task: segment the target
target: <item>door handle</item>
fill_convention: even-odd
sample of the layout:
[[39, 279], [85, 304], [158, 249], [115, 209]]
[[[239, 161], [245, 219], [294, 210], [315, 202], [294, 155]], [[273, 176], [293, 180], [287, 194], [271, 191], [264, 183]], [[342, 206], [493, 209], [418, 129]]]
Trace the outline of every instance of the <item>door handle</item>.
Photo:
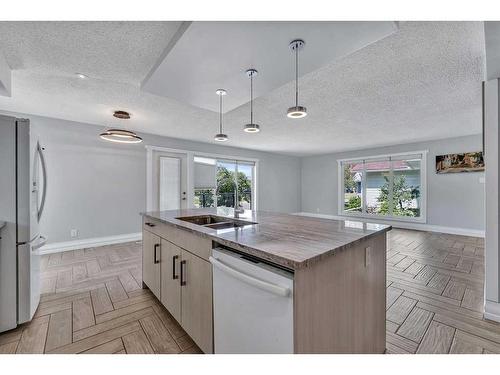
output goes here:
[[185, 272], [186, 260], [182, 260], [180, 263], [180, 284], [181, 286], [185, 286], [186, 284], [186, 282], [184, 278], [185, 276]]
[[172, 277], [174, 280], [179, 278], [178, 274], [177, 276], [176, 273], [176, 261], [179, 257], [178, 255], [174, 255], [172, 259], [172, 265], [173, 263], [172, 270]]
[[155, 224], [147, 222], [144, 224], [150, 227], [155, 227]]
[[160, 246], [160, 244], [155, 244], [154, 247], [154, 264], [156, 264], [160, 262], [157, 258], [157, 250]]
[[37, 213], [38, 221], [40, 221], [44, 208], [46, 198], [47, 188], [47, 177], [48, 179], [46, 164], [44, 154], [42, 150], [44, 150], [43, 149], [38, 142], [37, 145], [37, 151], [39, 155], [41, 163], [43, 176], [43, 193], [41, 203]]

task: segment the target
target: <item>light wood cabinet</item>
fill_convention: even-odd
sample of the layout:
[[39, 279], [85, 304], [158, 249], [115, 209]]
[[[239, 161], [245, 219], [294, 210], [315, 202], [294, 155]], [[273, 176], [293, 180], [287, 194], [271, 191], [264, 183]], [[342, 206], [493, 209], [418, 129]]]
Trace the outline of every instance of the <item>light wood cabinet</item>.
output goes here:
[[174, 228], [165, 228], [155, 222], [149, 220], [144, 222], [143, 239], [143, 282], [161, 302], [202, 350], [206, 353], [213, 353], [213, 326], [212, 303], [212, 268], [207, 259], [211, 252], [211, 241], [203, 238], [198, 239], [193, 235]]
[[180, 273], [181, 252], [181, 248], [163, 239], [161, 241], [161, 296], [160, 300], [175, 319], [179, 322], [181, 322], [181, 296]]
[[143, 232], [143, 268], [142, 266], [143, 281], [158, 299], [161, 297], [160, 292], [161, 288], [160, 283], [160, 273], [161, 241], [160, 237], [145, 230]]
[[181, 277], [182, 325], [185, 330], [205, 353], [212, 353], [213, 349], [213, 342], [212, 293], [212, 268], [210, 263], [199, 257], [187, 251], [182, 250], [181, 257]]

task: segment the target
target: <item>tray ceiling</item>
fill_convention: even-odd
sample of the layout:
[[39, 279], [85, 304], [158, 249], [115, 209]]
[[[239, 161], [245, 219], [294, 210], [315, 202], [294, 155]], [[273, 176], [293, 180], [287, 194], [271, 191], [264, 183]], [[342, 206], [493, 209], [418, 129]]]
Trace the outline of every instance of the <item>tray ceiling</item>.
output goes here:
[[142, 89], [154, 94], [171, 98], [197, 107], [218, 112], [218, 98], [214, 92], [219, 88], [227, 89], [228, 94], [225, 98], [224, 111], [227, 112], [249, 102], [249, 83], [245, 71], [250, 68], [257, 69], [259, 73], [254, 82], [254, 90], [255, 98], [264, 95], [293, 80], [295, 76], [294, 56], [288, 45], [291, 41], [298, 38], [305, 40], [306, 46], [299, 54], [300, 76], [309, 73], [327, 64], [356, 51], [397, 31], [396, 23], [392, 22], [192, 22], [185, 25], [175, 39], [171, 41], [164, 54], [149, 74], [142, 84]]

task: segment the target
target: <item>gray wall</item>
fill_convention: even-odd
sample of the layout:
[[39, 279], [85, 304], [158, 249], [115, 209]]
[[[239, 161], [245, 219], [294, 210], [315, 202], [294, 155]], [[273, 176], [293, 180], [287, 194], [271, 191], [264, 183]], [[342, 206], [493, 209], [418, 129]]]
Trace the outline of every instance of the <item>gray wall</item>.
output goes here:
[[70, 230], [74, 228], [79, 230], [79, 239], [141, 232], [141, 219], [138, 212], [144, 211], [146, 206], [146, 151], [144, 145], [151, 145], [259, 159], [258, 182], [259, 209], [283, 212], [296, 212], [300, 210], [300, 159], [281, 155], [187, 141], [146, 134], [141, 134], [144, 140], [144, 144], [134, 145], [119, 145], [100, 140], [98, 134], [103, 131], [103, 127], [37, 116], [7, 113], [5, 114], [29, 118], [39, 134], [46, 153], [49, 180], [46, 207], [41, 223], [41, 231], [49, 237], [49, 243], [72, 240]]
[[478, 180], [484, 177], [484, 172], [448, 174], [435, 174], [435, 155], [482, 150], [482, 137], [478, 135], [434, 141], [401, 145], [318, 156], [307, 157], [302, 159], [301, 212], [307, 212], [334, 215], [338, 215], [338, 182], [337, 159], [406, 152], [428, 150], [427, 159], [427, 224], [443, 226], [447, 227], [483, 230], [485, 226], [484, 193], [484, 184]]

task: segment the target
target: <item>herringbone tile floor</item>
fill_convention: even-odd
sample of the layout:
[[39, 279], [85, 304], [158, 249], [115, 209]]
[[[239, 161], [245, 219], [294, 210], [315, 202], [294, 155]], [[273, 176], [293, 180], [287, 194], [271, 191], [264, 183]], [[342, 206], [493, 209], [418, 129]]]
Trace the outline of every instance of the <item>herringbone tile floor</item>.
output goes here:
[[142, 247], [141, 243], [127, 243], [47, 255], [42, 258], [42, 295], [40, 304], [33, 320], [9, 332], [0, 335], [0, 353], [200, 353], [200, 350], [174, 319], [155, 298], [150, 291], [141, 289], [142, 279], [141, 271]]
[[[43, 257], [42, 264], [43, 295], [34, 320], [12, 331], [0, 334], [0, 353], [200, 353], [199, 349], [171, 316], [148, 291], [141, 289], [141, 246], [138, 242], [65, 252]], [[389, 233], [387, 259], [387, 353], [500, 353], [500, 324], [484, 320], [482, 316], [484, 265], [484, 248], [482, 239], [408, 230], [394, 230]]]
[[484, 241], [478, 238], [407, 230], [392, 230], [388, 236], [387, 273], [387, 326], [386, 347], [388, 353], [500, 353], [500, 324], [483, 319]]

